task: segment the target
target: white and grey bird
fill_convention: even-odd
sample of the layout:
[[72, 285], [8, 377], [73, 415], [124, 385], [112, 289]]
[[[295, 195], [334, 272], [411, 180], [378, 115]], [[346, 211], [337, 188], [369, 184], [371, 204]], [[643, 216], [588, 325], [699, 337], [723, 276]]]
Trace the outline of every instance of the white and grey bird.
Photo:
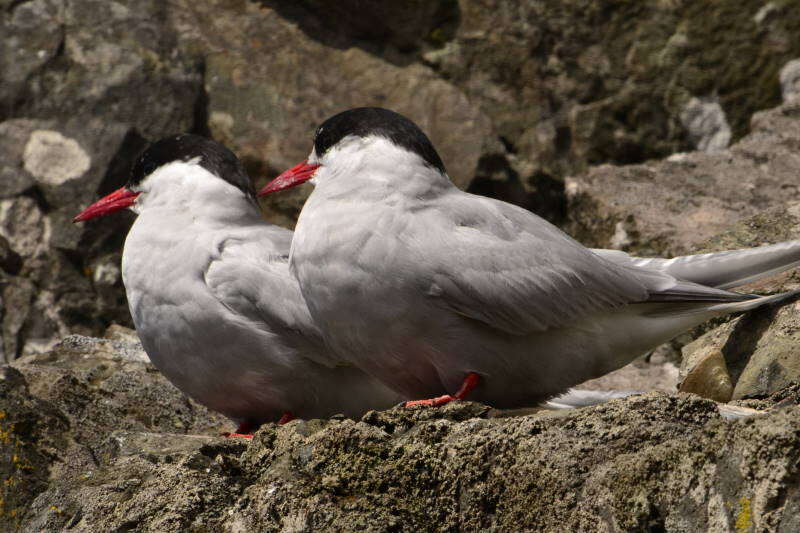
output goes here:
[[280, 416], [323, 417], [339, 413], [354, 417], [369, 409], [384, 408], [398, 403], [398, 395], [371, 377], [336, 357], [325, 347], [286, 262], [293, 232], [264, 222], [257, 205], [254, 188], [236, 155], [220, 144], [199, 136], [185, 134], [162, 139], [145, 150], [135, 163], [128, 184], [85, 209], [75, 220], [86, 220], [129, 207], [138, 215], [126, 238], [122, 261], [123, 280], [133, 321], [144, 348], [154, 365], [178, 388], [197, 401], [238, 421], [240, 434]]
[[497, 200], [465, 193], [453, 186], [433, 145], [415, 124], [395, 112], [378, 108], [357, 108], [335, 115], [318, 127], [309, 159], [279, 176], [258, 193], [267, 194], [310, 180], [315, 186], [298, 219], [290, 254], [290, 265], [313, 318], [330, 346], [340, 355], [410, 397], [446, 396], [418, 403], [437, 405], [465, 395], [498, 407], [517, 407], [542, 402], [577, 384], [619, 368], [650, 349], [711, 318], [779, 301], [794, 293], [760, 297], [723, 290], [797, 265], [800, 260], [800, 240], [753, 249], [668, 259], [641, 259], [613, 250], [589, 250], [546, 221], [521, 208]]

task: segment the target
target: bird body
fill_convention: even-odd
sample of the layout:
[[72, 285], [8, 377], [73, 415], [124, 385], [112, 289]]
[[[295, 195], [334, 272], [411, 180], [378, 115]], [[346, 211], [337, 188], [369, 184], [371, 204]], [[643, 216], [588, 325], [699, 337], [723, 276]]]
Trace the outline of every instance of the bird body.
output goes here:
[[[315, 323], [336, 353], [410, 397], [426, 397], [454, 391], [468, 374], [477, 373], [482, 380], [469, 397], [499, 407], [517, 407], [542, 402], [585, 380], [614, 370], [655, 346], [712, 317], [753, 308], [788, 296], [756, 297], [691, 282], [692, 260], [648, 262], [619, 253], [589, 250], [541, 218], [516, 206], [459, 191], [450, 181], [433, 149], [415, 149], [429, 140], [406, 119], [385, 110], [364, 107], [345, 119], [337, 116], [322, 124], [307, 164], [314, 168], [314, 189], [300, 214], [292, 244], [290, 264]], [[773, 255], [766, 266], [755, 252], [740, 254], [738, 262], [747, 266], [730, 269], [730, 261], [705, 259], [708, 272], [697, 279], [716, 279], [721, 286], [785, 268], [800, 261], [800, 242], [765, 252]], [[292, 184], [291, 175], [275, 178], [279, 189]], [[714, 274], [723, 263], [731, 273]], [[410, 130], [413, 140], [403, 140]]]
[[127, 186], [137, 197], [130, 207], [139, 214], [125, 240], [122, 269], [131, 315], [144, 348], [154, 365], [179, 389], [208, 407], [251, 427], [277, 418], [287, 411], [304, 418], [325, 417], [338, 413], [357, 417], [369, 408], [386, 408], [399, 402], [398, 395], [372, 377], [332, 355], [323, 342], [287, 265], [292, 232], [263, 222], [253, 195], [248, 193], [249, 181], [215, 174], [221, 170], [208, 162], [221, 153], [229, 159], [234, 155], [215, 143], [195, 136], [183, 136], [191, 141], [188, 154], [177, 153], [173, 137], [162, 141], [173, 146], [142, 172], [141, 180]]

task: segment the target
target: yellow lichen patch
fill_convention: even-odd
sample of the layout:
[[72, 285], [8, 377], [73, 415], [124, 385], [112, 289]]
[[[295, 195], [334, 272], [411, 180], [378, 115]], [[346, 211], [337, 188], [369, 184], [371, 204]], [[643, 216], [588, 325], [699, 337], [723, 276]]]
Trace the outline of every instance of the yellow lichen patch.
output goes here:
[[12, 437], [14, 430], [14, 425], [10, 423], [7, 427], [0, 425], [0, 443], [7, 444], [12, 444]]
[[736, 519], [735, 526], [736, 531], [741, 532], [748, 531], [752, 526], [751, 504], [750, 499], [746, 497], [742, 497], [739, 501], [739, 505], [740, 509]]
[[29, 462], [27, 458], [21, 457], [15, 455], [12, 457], [12, 461], [15, 467], [19, 470], [32, 470], [34, 469], [33, 465]]

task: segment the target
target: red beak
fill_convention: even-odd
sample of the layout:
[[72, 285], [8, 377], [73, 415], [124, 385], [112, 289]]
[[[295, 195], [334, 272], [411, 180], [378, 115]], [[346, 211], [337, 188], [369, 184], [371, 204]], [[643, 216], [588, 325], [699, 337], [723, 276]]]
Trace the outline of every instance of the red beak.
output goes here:
[[132, 206], [140, 193], [136, 192], [132, 192], [125, 187], [122, 187], [92, 204], [76, 216], [72, 222], [77, 222], [84, 221], [111, 213]]
[[316, 164], [310, 164], [307, 162], [303, 162], [282, 173], [266, 185], [258, 192], [258, 196], [263, 196], [269, 194], [298, 185], [312, 178], [315, 172], [320, 165]]

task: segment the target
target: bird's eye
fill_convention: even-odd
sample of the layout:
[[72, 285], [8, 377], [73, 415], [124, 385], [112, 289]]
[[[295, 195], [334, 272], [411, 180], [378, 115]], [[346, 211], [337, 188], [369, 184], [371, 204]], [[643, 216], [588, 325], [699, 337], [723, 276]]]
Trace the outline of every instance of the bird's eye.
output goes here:
[[147, 176], [156, 170], [156, 164], [153, 162], [147, 162], [143, 164], [141, 168], [143, 176]]

